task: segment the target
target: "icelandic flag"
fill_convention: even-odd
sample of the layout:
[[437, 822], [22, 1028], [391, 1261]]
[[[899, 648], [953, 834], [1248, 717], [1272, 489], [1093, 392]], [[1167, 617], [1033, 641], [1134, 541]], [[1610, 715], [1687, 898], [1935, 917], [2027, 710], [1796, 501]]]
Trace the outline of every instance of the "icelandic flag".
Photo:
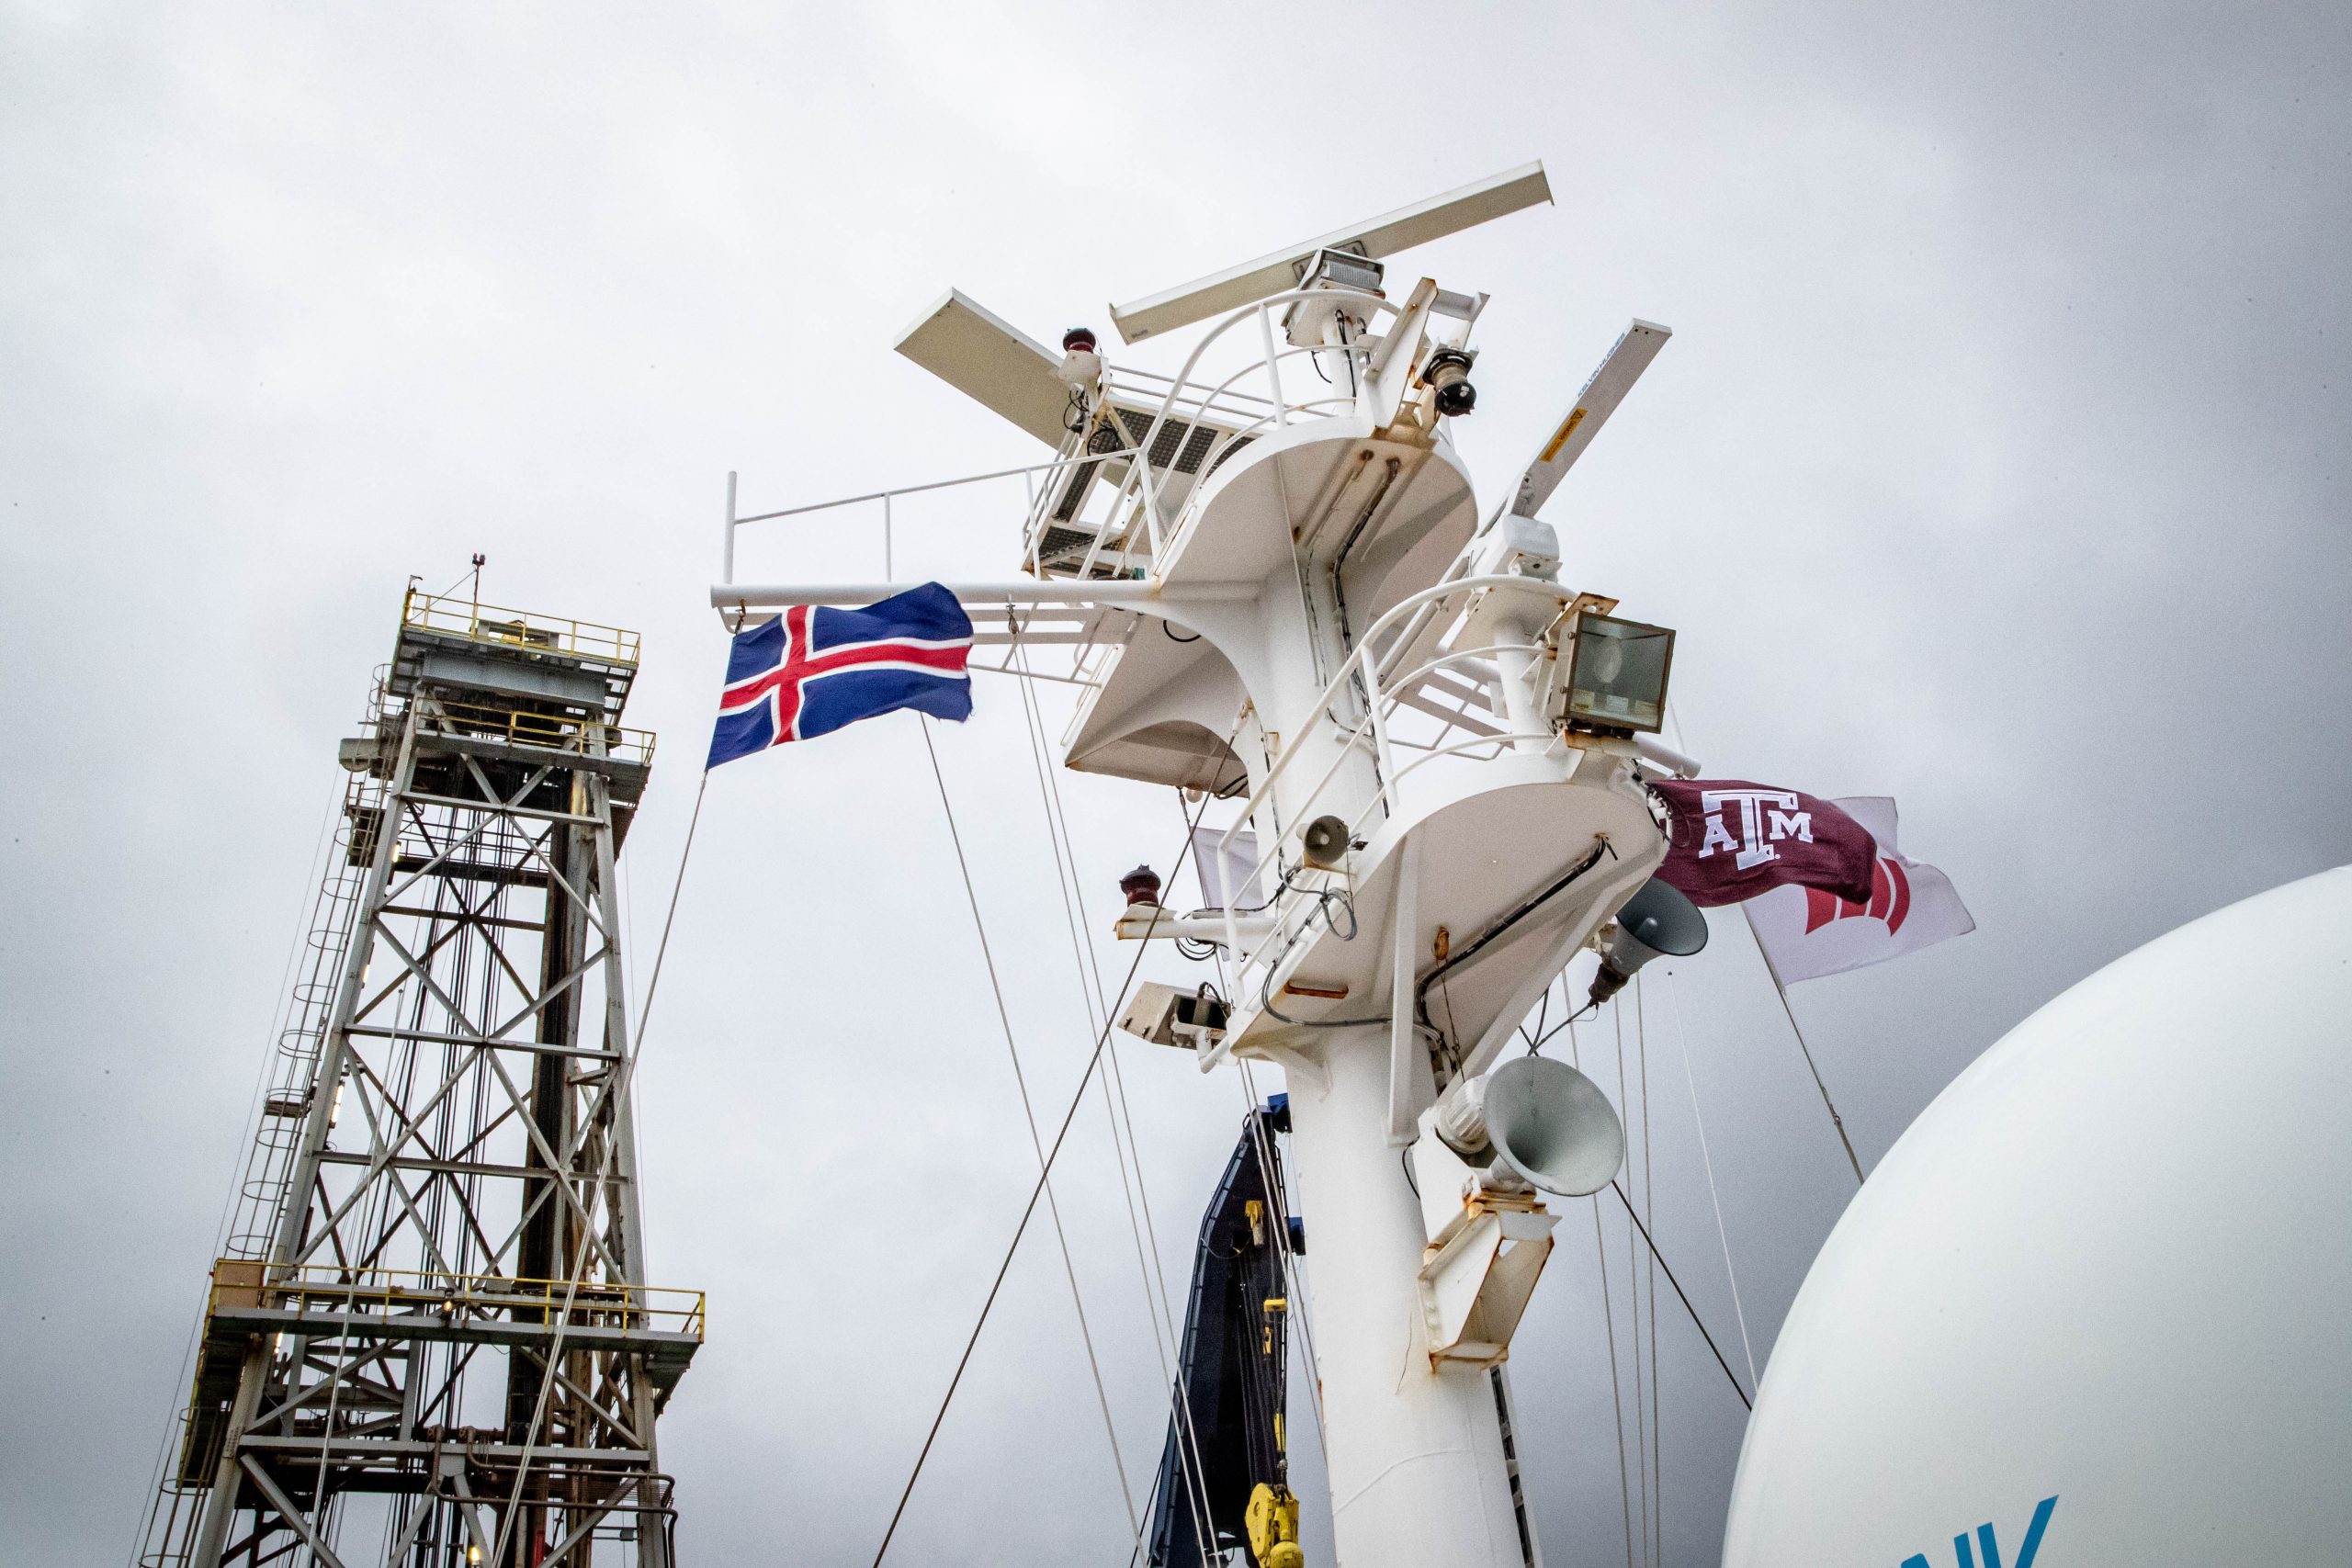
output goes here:
[[968, 718], [972, 705], [967, 664], [974, 635], [969, 618], [949, 590], [933, 581], [858, 610], [798, 605], [735, 635], [707, 768], [773, 747], [829, 733], [858, 720], [905, 707], [958, 722]]

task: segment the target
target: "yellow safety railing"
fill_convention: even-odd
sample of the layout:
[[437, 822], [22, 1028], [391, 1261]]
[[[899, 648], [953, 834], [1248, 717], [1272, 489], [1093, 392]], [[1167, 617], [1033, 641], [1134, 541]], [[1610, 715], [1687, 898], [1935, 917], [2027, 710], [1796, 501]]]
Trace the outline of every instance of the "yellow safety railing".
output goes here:
[[469, 1315], [503, 1315], [517, 1321], [556, 1318], [574, 1326], [623, 1327], [705, 1337], [707, 1296], [703, 1291], [603, 1281], [574, 1281], [370, 1268], [356, 1276], [333, 1265], [311, 1265], [276, 1275], [262, 1262], [223, 1258], [215, 1268], [209, 1301], [212, 1313], [234, 1307], [392, 1312], [463, 1312]]
[[587, 754], [591, 734], [601, 731], [604, 755], [619, 761], [650, 764], [656, 744], [653, 732], [565, 716], [447, 701], [436, 701], [427, 728], [547, 750]]
[[637, 632], [565, 617], [555, 617], [485, 604], [465, 597], [424, 594], [412, 586], [405, 598], [402, 625], [503, 648], [537, 649], [630, 666], [638, 664], [641, 638]]

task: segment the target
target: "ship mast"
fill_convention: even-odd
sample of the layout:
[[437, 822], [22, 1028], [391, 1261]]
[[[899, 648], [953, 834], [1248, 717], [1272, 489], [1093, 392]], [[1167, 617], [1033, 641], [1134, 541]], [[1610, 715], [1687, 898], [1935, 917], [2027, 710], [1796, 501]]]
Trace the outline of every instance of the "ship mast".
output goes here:
[[[1550, 197], [1541, 165], [1531, 165], [1112, 311], [1127, 342], [1212, 322], [1172, 378], [1105, 367], [1090, 333], [1072, 333], [1059, 357], [954, 292], [903, 334], [899, 350], [1058, 449], [1035, 470], [1020, 578], [956, 585], [985, 644], [1070, 648], [1084, 694], [1065, 750], [1067, 766], [1238, 798], [1219, 857], [1249, 865], [1223, 908], [1179, 917], [1151, 903], [1128, 908], [1119, 934], [1218, 946], [1231, 994], [1208, 1000], [1148, 984], [1126, 999], [1125, 1028], [1198, 1053], [1204, 1071], [1234, 1055], [1279, 1063], [1288, 1077], [1294, 1171], [1314, 1250], [1311, 1309], [1339, 1560], [1350, 1568], [1535, 1564], [1539, 1557], [1504, 1436], [1510, 1412], [1500, 1363], [1552, 1242], [1544, 1192], [1593, 1192], [1616, 1172], [1623, 1133], [1600, 1092], [1563, 1063], [1498, 1063], [1516, 1027], [1580, 946], [1618, 941], [1611, 918], [1663, 857], [1644, 777], [1693, 769], [1649, 738], [1661, 717], [1671, 633], [1613, 616], [1614, 602], [1562, 586], [1556, 541], [1533, 514], [1668, 335], [1636, 321], [1511, 492], [1484, 521], [1447, 424], [1475, 408], [1473, 330], [1487, 300], [1425, 278], [1400, 288], [1382, 257]], [[892, 583], [756, 584], [731, 581], [738, 527], [730, 499], [727, 575], [710, 599], [735, 624], [775, 606], [879, 598]]]

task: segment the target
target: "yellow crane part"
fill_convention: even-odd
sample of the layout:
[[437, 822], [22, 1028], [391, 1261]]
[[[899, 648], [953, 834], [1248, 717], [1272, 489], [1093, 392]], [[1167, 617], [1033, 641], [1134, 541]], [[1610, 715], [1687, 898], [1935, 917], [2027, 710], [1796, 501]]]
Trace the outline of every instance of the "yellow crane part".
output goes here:
[[1304, 1568], [1304, 1552], [1298, 1542], [1299, 1502], [1286, 1487], [1261, 1483], [1256, 1485], [1245, 1511], [1245, 1524], [1251, 1551], [1260, 1568]]

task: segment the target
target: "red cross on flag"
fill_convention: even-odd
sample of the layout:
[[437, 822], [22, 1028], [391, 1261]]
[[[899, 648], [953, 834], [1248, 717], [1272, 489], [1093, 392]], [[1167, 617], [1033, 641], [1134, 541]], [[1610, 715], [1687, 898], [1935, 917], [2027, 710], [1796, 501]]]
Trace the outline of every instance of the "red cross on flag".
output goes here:
[[1892, 797], [1849, 797], [1833, 802], [1871, 833], [1877, 849], [1869, 901], [1853, 902], [1815, 886], [1781, 886], [1745, 902], [1742, 907], [1769, 964], [1781, 985], [1864, 966], [1907, 953], [1974, 930], [1973, 922], [1949, 879], [1939, 869], [1904, 857], [1896, 849], [1896, 806]]

